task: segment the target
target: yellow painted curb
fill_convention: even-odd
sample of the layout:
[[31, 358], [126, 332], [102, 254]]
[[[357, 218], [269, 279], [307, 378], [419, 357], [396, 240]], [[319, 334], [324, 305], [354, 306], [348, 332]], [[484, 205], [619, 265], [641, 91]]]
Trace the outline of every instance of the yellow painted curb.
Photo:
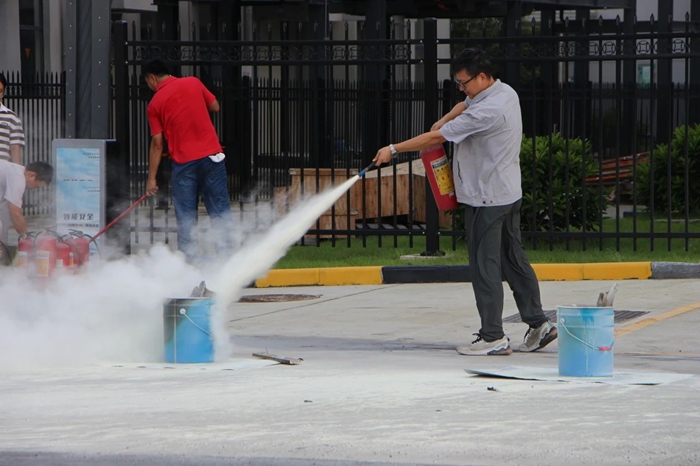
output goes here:
[[651, 262], [615, 262], [613, 263], [583, 263], [561, 264], [532, 264], [533, 268], [537, 276], [539, 281], [564, 281], [587, 280], [613, 280], [636, 279], [649, 279], [652, 275], [652, 271]]
[[[332, 285], [374, 285], [383, 283], [382, 266], [368, 266], [364, 267], [341, 267], [298, 269], [279, 269], [271, 270], [268, 275], [256, 281], [255, 286], [259, 288], [270, 287]], [[532, 264], [539, 281], [612, 280], [639, 279], [649, 279], [652, 275], [651, 262], [616, 262], [614, 263], [583, 263], [561, 264]]]
[[321, 269], [315, 268], [313, 269], [281, 269], [271, 270], [266, 277], [257, 280], [254, 285], [258, 288], [273, 287], [296, 286], [311, 286], [320, 284], [319, 271]]
[[266, 277], [259, 279], [255, 282], [255, 287], [259, 288], [274, 287], [299, 286], [314, 286], [321, 285], [325, 286], [342, 285], [367, 285], [382, 284], [382, 266], [369, 266], [367, 267], [348, 267], [326, 268], [294, 269], [279, 269], [271, 270]]
[[571, 281], [582, 280], [584, 279], [583, 270], [583, 264], [531, 264], [539, 281]]
[[636, 279], [649, 279], [652, 275], [652, 271], [651, 262], [619, 262], [615, 263], [591, 263], [583, 264], [583, 280], [613, 280]]
[[654, 317], [647, 318], [615, 331], [616, 338], [617, 337], [636, 331], [661, 321], [692, 311], [700, 309], [700, 302], [698, 302], [693, 304], [673, 309]]
[[383, 280], [382, 275], [382, 266], [366, 266], [364, 267], [349, 267], [327, 268], [319, 269], [321, 285], [373, 285], [382, 284]]

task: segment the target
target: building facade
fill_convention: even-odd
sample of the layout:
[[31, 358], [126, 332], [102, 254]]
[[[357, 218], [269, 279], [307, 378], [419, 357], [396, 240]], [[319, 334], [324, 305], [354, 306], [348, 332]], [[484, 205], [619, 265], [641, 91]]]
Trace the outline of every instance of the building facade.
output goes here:
[[[511, 6], [522, 13], [556, 9], [554, 20], [561, 23], [567, 15], [577, 19], [584, 15], [596, 21], [599, 17], [610, 20], [618, 16], [625, 19], [625, 10], [613, 6], [618, 5], [632, 6], [638, 21], [647, 21], [652, 15], [659, 20], [659, 11], [671, 13], [678, 28], [682, 28], [686, 13], [695, 10], [694, 20], [700, 16], [700, 0], [578, 0], [574, 1], [550, 0], [517, 0], [508, 2], [465, 0], [412, 1], [400, 0], [304, 0], [283, 2], [246, 0], [223, 1], [219, 0], [111, 0], [111, 19], [122, 19], [131, 23], [130, 34], [136, 40], [146, 37], [157, 38], [176, 38], [174, 29], [180, 25], [176, 37], [185, 40], [196, 40], [207, 26], [219, 31], [222, 21], [228, 21], [230, 30], [238, 31], [232, 39], [253, 39], [253, 24], [265, 21], [293, 20], [321, 24], [319, 32], [334, 40], [346, 38], [345, 22], [351, 23], [348, 33], [350, 40], [356, 38], [360, 20], [382, 25], [377, 33], [386, 37], [392, 33], [404, 34], [405, 28], [399, 27], [390, 32], [387, 25], [391, 21], [404, 25], [408, 18], [441, 17], [439, 37], [449, 37], [450, 19], [491, 15], [509, 16]], [[64, 71], [66, 66], [67, 0], [1, 0], [0, 8], [0, 71], [20, 71], [24, 75], [47, 71]], [[274, 39], [280, 29], [273, 27], [268, 31], [264, 29], [258, 31], [258, 37]], [[411, 38], [420, 38], [422, 32], [418, 23], [410, 29]], [[674, 78], [681, 79], [682, 70], [674, 71]], [[232, 14], [222, 15], [223, 11], [235, 10]], [[70, 0], [79, 4], [90, 0]], [[602, 5], [613, 5], [605, 8], [598, 8]], [[376, 21], [381, 17], [388, 21]], [[575, 10], [572, 5], [581, 5]]]
[[[0, 70], [20, 73], [25, 76], [45, 72], [59, 72], [65, 70], [66, 63], [65, 56], [67, 52], [66, 41], [67, 7], [68, 0], [1, 0], [0, 5]], [[111, 0], [112, 18], [136, 21], [140, 24], [142, 20], [154, 22], [158, 8], [149, 0]], [[90, 0], [70, 0], [81, 2]]]

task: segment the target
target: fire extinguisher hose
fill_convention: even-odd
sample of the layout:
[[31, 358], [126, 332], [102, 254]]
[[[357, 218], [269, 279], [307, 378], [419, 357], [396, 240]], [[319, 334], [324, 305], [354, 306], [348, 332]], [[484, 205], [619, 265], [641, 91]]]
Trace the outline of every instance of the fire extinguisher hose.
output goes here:
[[138, 205], [145, 200], [148, 196], [148, 194], [145, 194], [135, 202], [121, 214], [113, 220], [105, 227], [96, 234], [90, 239], [90, 242], [94, 242], [98, 238], [117, 223], [130, 212]]

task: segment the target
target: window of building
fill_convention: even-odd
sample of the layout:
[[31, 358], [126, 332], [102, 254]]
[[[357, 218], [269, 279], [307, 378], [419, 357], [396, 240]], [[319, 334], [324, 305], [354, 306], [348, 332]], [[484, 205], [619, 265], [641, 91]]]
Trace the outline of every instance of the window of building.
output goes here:
[[21, 70], [23, 75], [28, 76], [32, 76], [39, 72], [43, 72], [43, 46], [43, 29], [42, 0], [20, 0], [20, 26]]

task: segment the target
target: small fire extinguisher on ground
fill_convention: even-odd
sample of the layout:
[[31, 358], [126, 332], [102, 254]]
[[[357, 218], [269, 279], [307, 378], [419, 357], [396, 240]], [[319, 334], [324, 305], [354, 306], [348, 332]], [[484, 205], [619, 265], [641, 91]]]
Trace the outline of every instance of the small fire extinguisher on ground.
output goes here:
[[20, 237], [18, 243], [17, 261], [16, 264], [17, 268], [22, 269], [29, 269], [29, 264], [33, 262], [34, 240], [34, 236], [30, 233], [26, 233]]
[[442, 145], [437, 145], [421, 151], [420, 156], [425, 168], [426, 176], [428, 178], [437, 206], [440, 211], [448, 211], [458, 208], [458, 203], [450, 163], [445, 153]]
[[76, 251], [75, 245], [70, 241], [70, 237], [66, 235], [66, 236], [60, 238], [57, 245], [57, 267], [62, 266], [64, 270], [68, 270], [72, 271], [75, 265], [75, 261]]
[[78, 267], [82, 267], [88, 262], [90, 254], [90, 247], [91, 237], [81, 231], [75, 230], [70, 230], [70, 240], [69, 242], [73, 244], [75, 248], [75, 262]]
[[58, 237], [52, 232], [46, 230], [35, 237], [35, 248], [34, 252], [35, 256], [36, 274], [39, 277], [48, 277], [54, 272], [56, 265], [58, 249]]

